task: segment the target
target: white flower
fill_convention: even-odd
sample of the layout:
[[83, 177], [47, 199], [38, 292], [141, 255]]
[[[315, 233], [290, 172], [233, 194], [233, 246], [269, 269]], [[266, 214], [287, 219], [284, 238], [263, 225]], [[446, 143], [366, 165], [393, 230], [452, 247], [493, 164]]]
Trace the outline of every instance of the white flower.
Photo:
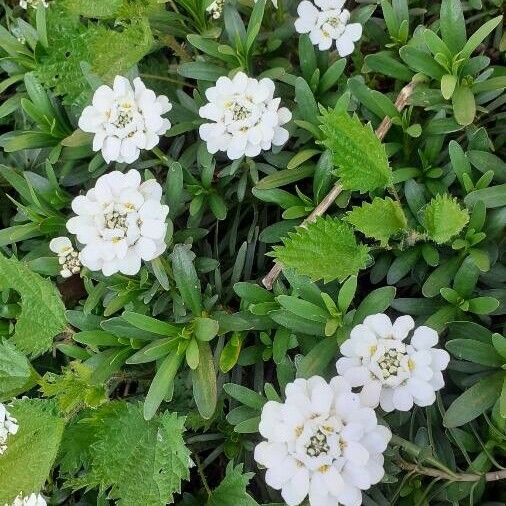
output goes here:
[[6, 451], [7, 447], [7, 443], [9, 436], [17, 433], [19, 427], [16, 419], [12, 417], [4, 404], [0, 403], [0, 456]]
[[362, 25], [359, 23], [348, 23], [350, 16], [349, 10], [342, 9], [345, 2], [344, 0], [314, 0], [314, 2], [307, 0], [303, 0], [298, 6], [298, 12], [299, 16], [295, 23], [295, 28], [298, 33], [308, 33], [311, 41], [315, 45], [321, 50], [329, 50], [334, 40], [339, 54], [342, 58], [352, 53], [354, 49], [354, 42], [358, 41], [362, 35]]
[[120, 76], [116, 76], [113, 87], [102, 85], [95, 91], [92, 104], [84, 109], [79, 120], [79, 127], [86, 132], [94, 133], [93, 150], [97, 151], [101, 150], [104, 159], [108, 164], [112, 161], [132, 163], [139, 157], [141, 149], [152, 149], [159, 143], [159, 136], [165, 134], [171, 125], [168, 119], [162, 118], [162, 115], [171, 110], [172, 106], [166, 96], [156, 96], [152, 90], [147, 89], [140, 78], [134, 79], [132, 87], [128, 79]]
[[42, 5], [46, 8], [48, 7], [48, 3], [47, 0], [20, 0], [19, 4], [21, 8], [25, 9], [25, 10], [29, 7], [36, 8], [40, 5]]
[[[43, 496], [40, 494], [33, 493], [29, 496], [23, 497], [21, 493], [16, 499], [15, 499], [11, 506], [46, 506], [47, 504]], [[5, 506], [9, 506], [7, 503]]]
[[79, 253], [74, 248], [69, 238], [67, 237], [58, 237], [51, 240], [49, 246], [51, 250], [58, 255], [60, 266], [61, 264], [61, 269], [60, 273], [62, 277], [67, 278], [80, 272], [81, 268], [81, 263], [79, 259]]
[[379, 425], [373, 409], [363, 406], [358, 395], [353, 393], [348, 382], [343, 377], [335, 377], [328, 384], [322, 377], [314, 376], [308, 380], [298, 379], [286, 386], [286, 401], [282, 403], [269, 401], [263, 407], [259, 429], [262, 436], [267, 439], [256, 446], [254, 456], [256, 461], [267, 468], [265, 479], [267, 484], [273, 488], [281, 491], [282, 497], [289, 506], [299, 505], [309, 494], [310, 506], [359, 506], [362, 502], [362, 491], [379, 482], [384, 475], [383, 454], [392, 435], [388, 428]]
[[206, 11], [210, 13], [213, 19], [218, 19], [221, 17], [223, 10], [225, 2], [225, 0], [214, 0], [206, 9]]
[[337, 361], [337, 371], [347, 379], [353, 387], [362, 387], [360, 394], [363, 403], [374, 408], [380, 405], [384, 411], [389, 412], [394, 410], [409, 411], [413, 405], [426, 406], [433, 404], [436, 398], [435, 393], [444, 386], [444, 379], [441, 371], [445, 370], [449, 362], [449, 355], [445, 350], [433, 348], [438, 342], [438, 335], [436, 331], [426, 326], [416, 328], [410, 340], [410, 344], [403, 342], [415, 325], [411, 316], [401, 316], [393, 324], [386, 314], [377, 314], [366, 317], [363, 323], [356, 326], [351, 331], [350, 338], [342, 344], [340, 350], [344, 356]]
[[89, 190], [86, 195], [77, 196], [72, 202], [72, 209], [78, 215], [69, 219], [66, 226], [69, 232], [76, 235], [79, 243], [85, 245], [79, 255], [80, 263], [93, 271], [101, 270], [106, 277], [118, 272], [129, 275], [135, 274], [140, 270], [141, 260], [150, 261], [162, 254], [166, 247], [164, 240], [167, 228], [165, 221], [168, 213], [168, 205], [161, 205], [162, 188], [153, 178], [141, 184], [141, 174], [133, 169], [125, 174], [118, 171], [113, 171], [98, 178], [95, 187]]
[[274, 82], [270, 79], [264, 78], [259, 81], [248, 77], [242, 72], [238, 72], [231, 81], [228, 77], [221, 77], [217, 80], [216, 86], [206, 89], [206, 96], [210, 102], [199, 109], [200, 117], [213, 121], [200, 126], [199, 132], [202, 139], [207, 142], [207, 150], [213, 154], [219, 151], [226, 151], [228, 157], [233, 160], [238, 159], [245, 155], [251, 157], [257, 156], [263, 150], [270, 150], [272, 145], [281, 146], [288, 140], [288, 131], [282, 126], [291, 120], [292, 115], [287, 108], [279, 108], [280, 98], [273, 98], [275, 87]]

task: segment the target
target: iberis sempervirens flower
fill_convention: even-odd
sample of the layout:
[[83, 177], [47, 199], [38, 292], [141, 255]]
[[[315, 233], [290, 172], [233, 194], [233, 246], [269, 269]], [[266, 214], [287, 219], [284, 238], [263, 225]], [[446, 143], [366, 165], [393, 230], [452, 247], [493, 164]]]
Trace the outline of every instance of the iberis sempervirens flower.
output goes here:
[[206, 11], [210, 14], [213, 19], [218, 19], [221, 17], [223, 10], [225, 2], [225, 0], [214, 0], [206, 9]]
[[133, 79], [133, 87], [128, 79], [120, 76], [116, 76], [113, 87], [102, 85], [95, 91], [92, 104], [84, 109], [79, 120], [79, 126], [83, 131], [95, 134], [93, 142], [93, 151], [101, 151], [104, 159], [108, 164], [112, 161], [127, 163], [133, 163], [139, 156], [142, 149], [151, 150], [159, 143], [159, 136], [164, 135], [171, 125], [168, 119], [161, 117], [173, 107], [166, 96], [156, 96], [152, 90], [148, 90], [140, 78]]
[[295, 22], [295, 28], [298, 33], [308, 33], [311, 41], [315, 46], [316, 44], [321, 51], [330, 49], [334, 41], [338, 52], [341, 57], [347, 56], [354, 51], [354, 43], [360, 39], [362, 35], [362, 25], [359, 23], [349, 23], [350, 14], [348, 10], [342, 8], [345, 2], [344, 0], [315, 0], [314, 1], [304, 0], [299, 3], [297, 11], [299, 16]]
[[119, 272], [128, 275], [135, 275], [140, 269], [142, 260], [149, 261], [161, 255], [166, 250], [165, 237], [167, 228], [166, 219], [169, 210], [168, 205], [161, 205], [162, 191], [161, 185], [152, 178], [142, 183], [140, 173], [133, 169], [124, 174], [118, 171], [113, 171], [98, 178], [95, 186], [84, 195], [77, 196], [72, 202], [72, 208], [77, 216], [70, 218], [67, 223], [67, 230], [77, 236], [77, 241], [84, 246], [79, 255], [81, 264], [93, 271], [101, 270], [106, 277]]
[[16, 419], [12, 417], [4, 404], [0, 403], [0, 456], [7, 450], [8, 440], [11, 435], [15, 435], [18, 431], [19, 427]]
[[[11, 506], [46, 506], [47, 504], [43, 496], [39, 494], [32, 493], [31, 495], [23, 497], [21, 494], [17, 497], [15, 499]], [[4, 506], [9, 506], [8, 504]]]
[[208, 151], [213, 154], [219, 151], [226, 152], [229, 159], [235, 160], [245, 155], [249, 157], [257, 156], [262, 150], [270, 150], [272, 145], [281, 146], [288, 140], [289, 135], [287, 130], [281, 127], [291, 120], [292, 115], [286, 107], [279, 108], [281, 98], [273, 98], [275, 89], [274, 83], [271, 79], [265, 78], [258, 80], [246, 76], [243, 72], [238, 72], [232, 80], [227, 77], [220, 77], [217, 81], [215, 86], [207, 89], [206, 94], [209, 103], [200, 108], [199, 113], [201, 117], [212, 121], [201, 125], [199, 130], [200, 136], [207, 144]]
[[79, 252], [75, 250], [69, 238], [67, 237], [58, 237], [51, 240], [49, 246], [51, 250], [58, 255], [59, 263], [61, 267], [60, 274], [62, 277], [67, 278], [79, 273], [81, 269], [81, 262], [79, 258]]
[[29, 7], [36, 8], [40, 5], [44, 6], [46, 8], [48, 7], [48, 3], [47, 0], [20, 0], [19, 4], [21, 8], [25, 9], [25, 11]]
[[450, 358], [447, 351], [433, 347], [438, 343], [438, 335], [436, 331], [426, 326], [421, 326], [415, 329], [408, 343], [404, 342], [416, 325], [410, 316], [401, 316], [393, 324], [386, 314], [377, 314], [366, 317], [363, 323], [356, 326], [351, 331], [350, 338], [342, 344], [340, 350], [343, 355], [337, 362], [337, 372], [348, 380], [353, 387], [361, 387], [360, 397], [363, 403], [374, 408], [380, 405], [384, 411], [389, 412], [394, 410], [409, 411], [415, 404], [419, 406], [428, 406], [434, 403], [436, 397], [435, 393], [444, 386], [442, 371], [446, 369]]
[[263, 407], [259, 429], [260, 433], [266, 440], [257, 445], [254, 456], [258, 463], [267, 468], [265, 479], [268, 485], [280, 491], [285, 502], [290, 506], [300, 505], [308, 495], [310, 506], [360, 506], [362, 502], [362, 492], [380, 481], [384, 475], [384, 461], [383, 454], [391, 437], [389, 429], [378, 424], [375, 412], [362, 404], [358, 395], [353, 392], [348, 382], [343, 377], [335, 377], [328, 384], [322, 377], [314, 376], [308, 380], [299, 378], [286, 386], [286, 399], [284, 403], [269, 401]]

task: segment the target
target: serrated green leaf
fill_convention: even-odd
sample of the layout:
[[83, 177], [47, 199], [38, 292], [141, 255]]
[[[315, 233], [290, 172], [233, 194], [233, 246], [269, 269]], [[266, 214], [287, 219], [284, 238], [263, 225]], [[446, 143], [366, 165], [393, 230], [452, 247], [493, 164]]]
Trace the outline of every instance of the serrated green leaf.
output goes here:
[[31, 366], [29, 361], [26, 356], [22, 353], [12, 344], [7, 341], [0, 341], [0, 402], [11, 398], [26, 391], [36, 384], [36, 379], [37, 374]]
[[142, 406], [117, 401], [107, 404], [93, 412], [90, 419], [80, 422], [91, 424], [96, 428], [90, 448], [90, 467], [84, 475], [69, 482], [76, 487], [98, 487], [103, 491], [110, 488], [109, 497], [117, 500], [118, 506], [162, 506], [173, 501], [173, 494], [181, 491], [181, 481], [189, 478], [190, 454], [183, 441], [184, 419], [173, 413], [166, 412], [148, 421], [143, 418]]
[[64, 420], [57, 415], [54, 402], [45, 400], [28, 400], [16, 401], [9, 411], [13, 417], [17, 419], [19, 427], [17, 434], [9, 436], [7, 449], [0, 459], [0, 504], [11, 504], [22, 490], [26, 493], [39, 492], [43, 487], [49, 475], [59, 448], [64, 428]]
[[347, 113], [330, 111], [323, 115], [320, 127], [324, 135], [323, 144], [331, 151], [334, 163], [338, 168], [338, 174], [345, 189], [354, 190], [364, 192], [386, 187], [391, 181], [392, 173], [384, 147], [374, 133], [370, 125], [363, 125], [357, 117], [350, 117]]
[[350, 225], [335, 218], [327, 217], [320, 217], [315, 221], [308, 224], [305, 228], [299, 227], [295, 232], [289, 233], [287, 238], [283, 240], [284, 246], [275, 246], [272, 255], [286, 267], [293, 268], [299, 273], [309, 276], [313, 281], [323, 279], [326, 283], [336, 279], [342, 280], [350, 275], [356, 275], [359, 270], [366, 267], [368, 260], [368, 247], [357, 243], [353, 230]]
[[407, 225], [406, 217], [399, 203], [388, 197], [383, 199], [375, 197], [371, 203], [364, 202], [361, 207], [354, 207], [352, 211], [348, 213], [346, 220], [366, 236], [374, 238], [378, 240], [383, 244], [387, 243], [390, 237], [405, 229]]
[[424, 211], [423, 218], [423, 224], [430, 238], [439, 244], [445, 243], [460, 232], [469, 221], [469, 215], [468, 211], [460, 206], [456, 199], [446, 195], [439, 194], [428, 203]]
[[231, 461], [227, 467], [225, 477], [215, 490], [214, 489], [207, 502], [207, 506], [258, 506], [258, 503], [247, 493], [246, 488], [254, 473], [247, 473], [243, 474], [243, 466], [241, 465], [234, 467]]
[[0, 254], [0, 277], [3, 287], [13, 289], [21, 295], [21, 312], [17, 319], [15, 332], [10, 341], [22, 352], [35, 357], [51, 349], [54, 336], [62, 332], [66, 328], [65, 308], [56, 288], [50, 281], [33, 272], [22, 262], [13, 257], [9, 259]]

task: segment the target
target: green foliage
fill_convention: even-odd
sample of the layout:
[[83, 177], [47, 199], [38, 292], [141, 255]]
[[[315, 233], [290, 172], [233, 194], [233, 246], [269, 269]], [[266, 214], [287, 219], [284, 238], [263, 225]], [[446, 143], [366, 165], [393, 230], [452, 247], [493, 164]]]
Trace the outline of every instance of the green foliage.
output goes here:
[[391, 171], [385, 149], [374, 133], [370, 125], [363, 125], [357, 116], [351, 117], [345, 112], [328, 111], [323, 114], [321, 128], [324, 135], [323, 144], [331, 151], [334, 164], [338, 169], [337, 173], [344, 188], [364, 192], [386, 187], [391, 181]]
[[54, 337], [66, 328], [65, 308], [56, 288], [50, 281], [31, 271], [27, 265], [13, 257], [9, 259], [0, 254], [0, 282], [3, 289], [12, 289], [19, 293], [21, 300], [21, 313], [17, 316], [15, 332], [10, 341], [21, 351], [33, 357], [37, 356], [51, 349]]
[[62, 374], [46, 373], [40, 382], [40, 387], [42, 392], [45, 397], [55, 397], [62, 412], [69, 414], [86, 407], [96, 408], [102, 403], [106, 401], [106, 395], [104, 385], [91, 385], [92, 375], [92, 370], [83, 364], [77, 361], [72, 363], [67, 367], [63, 369]]
[[0, 402], [7, 400], [17, 395], [26, 391], [36, 383], [36, 378], [37, 374], [24, 354], [17, 350], [15, 346], [8, 341], [0, 342]]
[[205, 506], [258, 506], [258, 503], [246, 492], [246, 488], [250, 480], [253, 476], [253, 473], [243, 473], [242, 465], [233, 466], [231, 462], [227, 467], [225, 477], [216, 489], [213, 490]]
[[406, 229], [407, 225], [407, 221], [404, 213], [399, 203], [388, 197], [384, 199], [376, 198], [370, 203], [365, 203], [360, 207], [356, 207], [348, 213], [346, 220], [366, 236], [379, 240], [382, 244], [386, 244], [390, 238], [401, 231]]
[[99, 487], [103, 490], [111, 488], [108, 496], [117, 500], [119, 505], [131, 505], [160, 506], [172, 501], [173, 494], [180, 491], [181, 481], [189, 478], [188, 471], [190, 455], [183, 442], [184, 419], [172, 413], [164, 413], [148, 421], [144, 419], [141, 406], [120, 402], [111, 402], [92, 414], [91, 419], [81, 422], [91, 424], [94, 428], [93, 440], [90, 447], [90, 465], [85, 474], [74, 481], [75, 485], [81, 487]]
[[323, 279], [327, 283], [337, 278], [341, 280], [348, 276], [357, 274], [359, 270], [366, 267], [368, 260], [368, 248], [364, 245], [358, 244], [351, 227], [340, 220], [331, 218], [320, 218], [304, 227], [298, 228], [296, 232], [291, 232], [284, 240], [284, 245], [275, 247], [272, 255], [286, 267], [293, 268], [300, 273], [308, 276], [313, 280]]
[[57, 455], [64, 428], [64, 421], [57, 413], [54, 402], [45, 400], [19, 400], [8, 410], [17, 420], [19, 427], [17, 434], [9, 436], [8, 447], [0, 459], [0, 503], [10, 505], [22, 490], [28, 493], [40, 491], [44, 485]]
[[439, 244], [445, 243], [460, 232], [469, 221], [469, 215], [468, 211], [460, 206], [456, 199], [449, 196], [440, 194], [433, 198], [426, 206], [423, 213], [423, 224], [429, 237], [434, 241]]

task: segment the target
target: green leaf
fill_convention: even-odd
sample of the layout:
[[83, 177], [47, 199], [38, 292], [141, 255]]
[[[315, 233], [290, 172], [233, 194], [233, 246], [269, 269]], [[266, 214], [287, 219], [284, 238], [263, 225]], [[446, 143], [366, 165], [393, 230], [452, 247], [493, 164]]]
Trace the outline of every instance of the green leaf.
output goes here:
[[133, 326], [141, 330], [156, 334], [177, 337], [180, 333], [181, 329], [178, 326], [165, 322], [156, 319], [142, 314], [127, 311], [122, 314], [121, 318]]
[[476, 202], [480, 201], [484, 203], [486, 208], [497, 208], [506, 206], [506, 184], [499, 185], [496, 185], [492, 187], [480, 189], [473, 191], [464, 197], [464, 202], [469, 206], [473, 206]]
[[364, 59], [366, 70], [368, 71], [377, 72], [382, 74], [404, 82], [409, 82], [412, 78], [414, 74], [408, 67], [395, 58], [394, 58], [392, 52], [383, 51], [368, 55]]
[[266, 402], [266, 400], [263, 396], [258, 393], [239, 384], [228, 383], [223, 386], [224, 391], [231, 397], [243, 404], [258, 411], [262, 410], [263, 406]]
[[463, 425], [474, 419], [492, 407], [499, 397], [502, 389], [504, 378], [504, 372], [500, 371], [481, 380], [469, 388], [452, 403], [445, 414], [443, 421], [444, 425], [449, 428], [458, 427]]
[[24, 354], [17, 350], [15, 346], [8, 341], [0, 341], [0, 402], [9, 399], [27, 391], [36, 384], [37, 373], [31, 366], [30, 362]]
[[315, 345], [297, 364], [297, 377], [308, 378], [322, 373], [327, 367], [332, 360], [334, 360], [339, 348], [339, 344], [335, 337], [327, 337]]
[[207, 342], [198, 341], [199, 353], [199, 363], [197, 368], [191, 372], [193, 387], [193, 395], [200, 414], [204, 419], [210, 419], [216, 410], [217, 398], [217, 387], [214, 360], [210, 346]]
[[337, 279], [343, 280], [350, 275], [356, 275], [360, 269], [365, 268], [369, 258], [367, 246], [358, 244], [352, 229], [349, 225], [335, 218], [325, 217], [320, 217], [315, 221], [310, 223], [304, 228], [300, 227], [294, 232], [289, 233], [288, 237], [283, 239], [284, 246], [276, 246], [271, 254], [286, 267], [293, 268], [301, 274], [307, 275], [314, 281], [321, 279], [327, 282]]
[[500, 367], [504, 361], [491, 344], [484, 343], [470, 339], [455, 339], [447, 342], [446, 347], [451, 354], [460, 360], [466, 360], [478, 364], [490, 367]]
[[196, 255], [191, 251], [190, 246], [182, 244], [175, 245], [171, 256], [173, 273], [176, 284], [185, 304], [192, 312], [196, 316], [200, 316], [202, 312], [201, 287], [193, 261]]
[[35, 357], [51, 349], [54, 337], [66, 328], [65, 308], [58, 291], [52, 283], [33, 272], [22, 262], [13, 257], [9, 259], [0, 254], [0, 279], [4, 288], [11, 288], [21, 295], [21, 312], [17, 318], [15, 332], [10, 341], [22, 352]]
[[266, 0], [258, 0], [255, 4], [249, 19], [247, 31], [246, 36], [246, 51], [250, 51], [260, 30], [265, 10]]
[[476, 105], [474, 95], [470, 88], [467, 86], [462, 85], [460, 86], [456, 86], [452, 96], [453, 111], [456, 120], [459, 125], [467, 126], [473, 122], [476, 112]]
[[64, 420], [57, 415], [55, 402], [46, 400], [30, 400], [26, 399], [16, 401], [8, 409], [12, 416], [17, 419], [19, 427], [17, 434], [9, 436], [7, 449], [0, 459], [0, 504], [11, 504], [22, 490], [28, 493], [41, 491], [48, 478], [59, 448], [65, 424]]
[[323, 115], [321, 129], [324, 135], [323, 144], [331, 151], [334, 163], [338, 168], [338, 174], [345, 189], [356, 190], [363, 192], [385, 187], [391, 182], [392, 174], [384, 147], [374, 133], [370, 125], [364, 126], [356, 116], [351, 117], [346, 113], [337, 113], [329, 111]]
[[370, 203], [364, 202], [361, 207], [354, 207], [352, 211], [348, 213], [346, 220], [366, 236], [374, 238], [380, 241], [384, 245], [388, 243], [389, 238], [407, 228], [407, 220], [400, 204], [388, 197], [382, 199], [377, 197]]
[[173, 501], [173, 494], [181, 491], [181, 480], [189, 479], [190, 454], [183, 441], [184, 419], [173, 413], [166, 412], [148, 421], [144, 419], [141, 406], [117, 401], [107, 404], [90, 414], [90, 418], [79, 422], [94, 426], [93, 440], [90, 446], [90, 465], [83, 475], [70, 482], [73, 486], [106, 489], [110, 488], [109, 497], [117, 500], [118, 506], [162, 506]]
[[443, 244], [459, 233], [469, 221], [469, 214], [466, 209], [462, 209], [456, 199], [446, 195], [439, 194], [427, 204], [424, 210], [423, 217], [423, 224], [430, 238], [439, 244]]
[[194, 318], [193, 325], [193, 330], [196, 338], [201, 341], [209, 341], [213, 339], [217, 334], [219, 329], [219, 325], [217, 321], [209, 318], [199, 318]]
[[362, 300], [353, 317], [353, 324], [357, 324], [362, 323], [366, 316], [384, 312], [392, 303], [395, 297], [396, 292], [396, 288], [392, 286], [386, 286], [377, 289], [371, 292]]
[[298, 77], [295, 83], [295, 94], [298, 108], [301, 118], [311, 123], [317, 124], [318, 114], [318, 107], [312, 91], [308, 83], [302, 77]]
[[[448, 101], [452, 96], [456, 87], [457, 83], [457, 77], [452, 74], [445, 74], [441, 80], [441, 92], [443, 96]], [[451, 141], [454, 142], [456, 141]]]
[[173, 382], [183, 359], [183, 355], [173, 352], [165, 358], [158, 369], [151, 383], [147, 394], [144, 403], [143, 413], [145, 420], [152, 420], [164, 398], [172, 396]]
[[448, 48], [455, 54], [461, 50], [466, 42], [466, 26], [462, 6], [460, 0], [442, 0], [440, 12], [440, 26], [443, 39]]
[[243, 474], [243, 464], [233, 467], [233, 462], [229, 462], [227, 466], [225, 478], [221, 482], [216, 489], [213, 490], [205, 506], [258, 506], [258, 503], [247, 493], [246, 488], [254, 473], [247, 473]]
[[494, 29], [501, 23], [503, 17], [502, 15], [494, 18], [486, 22], [477, 29], [470, 37], [465, 44], [462, 50], [459, 55], [460, 58], [465, 59], [469, 58], [473, 52]]

